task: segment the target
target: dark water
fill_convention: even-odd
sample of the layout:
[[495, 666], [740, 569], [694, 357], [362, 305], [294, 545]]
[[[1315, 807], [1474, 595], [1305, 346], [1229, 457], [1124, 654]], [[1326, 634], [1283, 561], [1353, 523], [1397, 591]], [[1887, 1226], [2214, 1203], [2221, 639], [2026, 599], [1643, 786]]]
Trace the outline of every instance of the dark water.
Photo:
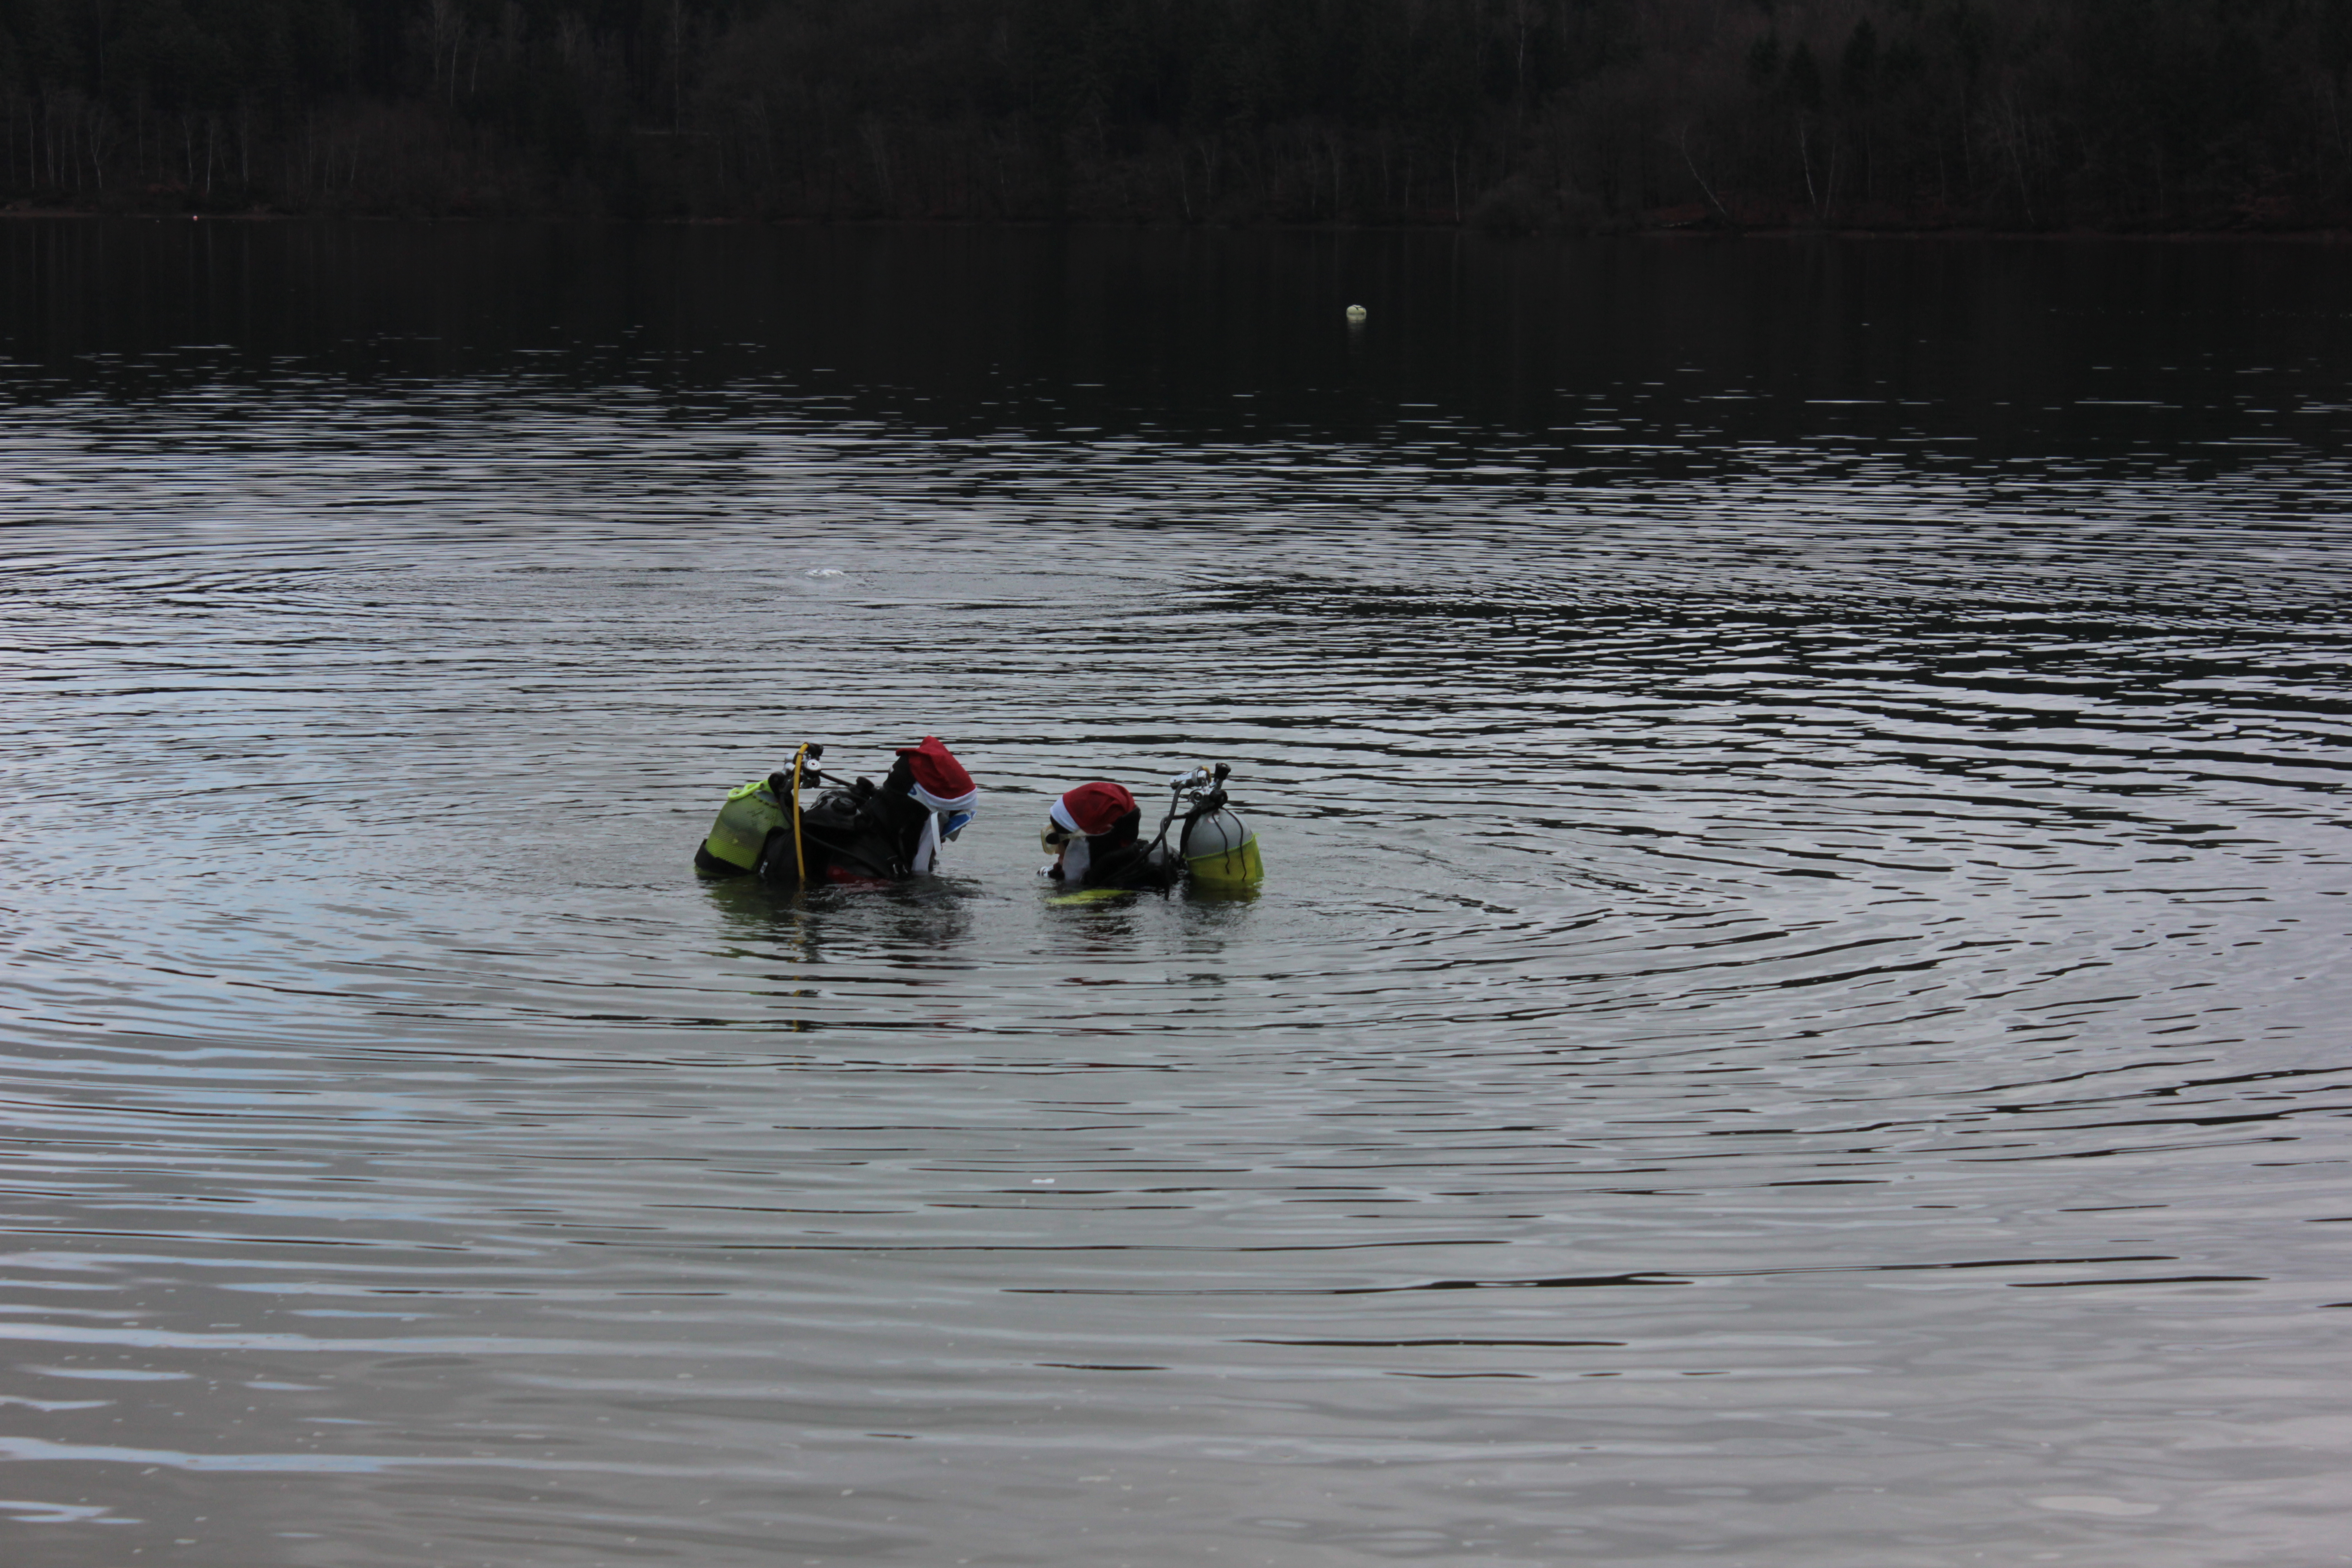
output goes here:
[[[1017, 1563], [2304, 1564], [2352, 1558], [2352, 1203], [2347, 447], [2352, 424], [2352, 280], [2336, 248], [1967, 244], [1491, 247], [1431, 237], [16, 225], [0, 227], [0, 1559], [16, 1565]], [[983, 814], [929, 886], [790, 897], [695, 883], [687, 858], [723, 791], [814, 737], [855, 770], [928, 731], [949, 738], [983, 784]], [[1034, 834], [1054, 792], [1097, 774], [1143, 785], [1223, 758], [1271, 868], [1256, 900], [1049, 904]]]

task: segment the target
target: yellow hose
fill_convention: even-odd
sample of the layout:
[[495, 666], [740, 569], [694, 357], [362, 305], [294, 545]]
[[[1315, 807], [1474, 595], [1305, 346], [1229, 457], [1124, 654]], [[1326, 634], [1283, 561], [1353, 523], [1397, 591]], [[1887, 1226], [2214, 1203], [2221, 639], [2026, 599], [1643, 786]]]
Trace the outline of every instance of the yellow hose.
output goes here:
[[794, 842], [796, 872], [801, 883], [805, 884], [806, 879], [799, 797], [803, 762], [808, 748], [804, 742], [796, 752], [793, 763], [789, 808]]

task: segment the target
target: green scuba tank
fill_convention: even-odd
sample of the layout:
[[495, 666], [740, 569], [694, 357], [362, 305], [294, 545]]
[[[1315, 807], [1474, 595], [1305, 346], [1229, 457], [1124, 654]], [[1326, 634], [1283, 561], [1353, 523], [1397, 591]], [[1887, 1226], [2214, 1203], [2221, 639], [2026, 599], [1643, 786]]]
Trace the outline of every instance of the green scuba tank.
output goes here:
[[1213, 811], [1186, 820], [1179, 851], [1194, 886], [1208, 890], [1237, 890], [1254, 887], [1264, 879], [1265, 870], [1256, 835], [1232, 811], [1220, 804]]
[[722, 875], [758, 869], [769, 834], [788, 826], [786, 811], [768, 780], [756, 780], [730, 791], [702, 847], [709, 858], [721, 866], [710, 874]]
[[709, 834], [697, 850], [695, 863], [699, 875], [720, 878], [766, 870], [763, 862], [771, 835], [788, 828], [795, 874], [805, 879], [801, 805], [803, 793], [822, 786], [822, 774], [814, 764], [824, 749], [818, 742], [804, 742], [796, 750], [790, 772], [780, 771], [730, 790]]
[[1202, 891], [1244, 892], [1255, 889], [1265, 875], [1256, 836], [1230, 807], [1224, 785], [1233, 769], [1222, 762], [1213, 768], [1199, 767], [1171, 781], [1172, 795], [1169, 818], [1162, 825], [1155, 847], [1165, 841], [1170, 825], [1181, 815], [1182, 822], [1176, 855], [1192, 887]]

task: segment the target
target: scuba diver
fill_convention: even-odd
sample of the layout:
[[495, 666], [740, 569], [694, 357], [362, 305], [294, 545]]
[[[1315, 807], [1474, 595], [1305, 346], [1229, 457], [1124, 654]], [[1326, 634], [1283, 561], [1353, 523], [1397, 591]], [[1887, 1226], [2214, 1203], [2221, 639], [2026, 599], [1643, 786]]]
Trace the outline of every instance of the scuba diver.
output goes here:
[[1050, 808], [1048, 825], [1040, 835], [1043, 847], [1056, 858], [1041, 874], [1069, 886], [1160, 886], [1162, 881], [1138, 846], [1141, 810], [1128, 790], [1115, 783], [1095, 780], [1065, 792]]
[[796, 751], [791, 766], [733, 789], [694, 858], [698, 873], [711, 879], [756, 874], [772, 880], [814, 882], [898, 881], [934, 870], [941, 846], [956, 837], [976, 815], [979, 791], [945, 743], [927, 735], [919, 745], [898, 749], [894, 764], [879, 786], [861, 776], [849, 785], [826, 788], [815, 762], [823, 756], [823, 745], [805, 742]]
[[[1229, 892], [1252, 889], [1263, 879], [1264, 868], [1256, 837], [1230, 808], [1224, 784], [1232, 770], [1221, 763], [1213, 770], [1201, 766], [1171, 781], [1171, 802], [1153, 841], [1139, 841], [1140, 808], [1126, 788], [1108, 781], [1093, 781], [1066, 791], [1053, 805], [1040, 842], [1056, 857], [1040, 874], [1068, 888], [1168, 889], [1185, 878], [1198, 889]], [[1172, 850], [1168, 843], [1171, 828], [1182, 824]]]

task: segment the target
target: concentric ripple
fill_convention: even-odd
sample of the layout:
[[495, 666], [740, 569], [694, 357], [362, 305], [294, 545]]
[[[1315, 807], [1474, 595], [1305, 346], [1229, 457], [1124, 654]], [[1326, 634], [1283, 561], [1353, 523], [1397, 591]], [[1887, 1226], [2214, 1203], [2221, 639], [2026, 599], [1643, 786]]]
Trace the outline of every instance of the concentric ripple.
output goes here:
[[[450, 335], [421, 366], [404, 306], [347, 279], [331, 331], [270, 316], [40, 343], [16, 316], [0, 433], [0, 1074], [9, 1261], [0, 1271], [0, 1495], [12, 1566], [162, 1560], [225, 1564], [954, 1563], [2270, 1563], [2338, 1560], [2350, 1280], [2344, 1261], [2352, 669], [2336, 285], [2284, 261], [2043, 252], [1607, 255], [1361, 240], [1393, 298], [1356, 338], [1264, 331], [1334, 253], [1243, 239], [1163, 276], [1117, 236], [1066, 240], [1120, 284], [1026, 321], [1065, 360], [994, 366], [1002, 317], [947, 318], [1042, 267], [1037, 236], [679, 240], [654, 273], [739, 300], [741, 324], [672, 321], [657, 289], [600, 325], [522, 306], [539, 241], [389, 234], [501, 279], [499, 341]], [[933, 731], [982, 784], [983, 813], [929, 885], [797, 897], [693, 879], [688, 858], [723, 791], [812, 738], [847, 773]], [[1222, 758], [1271, 867], [1260, 897], [1056, 905], [1034, 876], [1045, 805], [1085, 777], [1135, 786]], [[1695, 353], [1688, 326], [1770, 275], [1812, 330], [1917, 340], [1827, 371], [1769, 341]], [[788, 331], [762, 278], [832, 276], [877, 247], [929, 288], [929, 358], [870, 300]], [[2061, 338], [1937, 398], [1964, 342], [1897, 285], [1932, 272], [2007, 342]], [[1183, 353], [1118, 289], [1207, 277], [1236, 321]], [[2143, 313], [2200, 294], [2162, 268], [2271, 269], [2276, 321]], [[1412, 300], [1496, 300], [1541, 258], [1618, 300], [1457, 307], [1442, 353]], [[290, 229], [205, 265], [269, 274], [341, 231]], [[101, 243], [44, 227], [0, 246], [21, 278], [69, 253]], [[100, 277], [195, 242], [106, 228]]]

